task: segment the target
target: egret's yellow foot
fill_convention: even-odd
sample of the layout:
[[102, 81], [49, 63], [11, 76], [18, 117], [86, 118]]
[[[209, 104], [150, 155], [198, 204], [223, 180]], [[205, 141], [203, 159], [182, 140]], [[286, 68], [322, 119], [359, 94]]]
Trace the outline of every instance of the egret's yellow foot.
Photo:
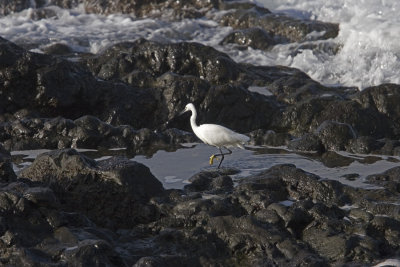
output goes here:
[[210, 158], [209, 163], [210, 165], [214, 165], [213, 164], [214, 159], [218, 160], [218, 158], [214, 155], [213, 154]]

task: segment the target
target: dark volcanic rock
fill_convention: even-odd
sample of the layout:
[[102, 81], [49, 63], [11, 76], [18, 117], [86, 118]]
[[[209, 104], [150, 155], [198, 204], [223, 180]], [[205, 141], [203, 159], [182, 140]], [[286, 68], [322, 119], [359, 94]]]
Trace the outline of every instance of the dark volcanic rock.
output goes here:
[[266, 32], [262, 29], [258, 28], [249, 28], [251, 29], [238, 30], [231, 33], [222, 40], [220, 44], [225, 45], [223, 44], [233, 43], [238, 45], [242, 48], [250, 47], [256, 49], [267, 50], [277, 43], [271, 35]]
[[326, 151], [328, 152], [323, 153], [321, 157], [321, 160], [323, 164], [329, 168], [343, 167], [348, 166], [355, 161], [355, 159], [348, 157], [343, 156], [335, 152], [331, 151]]
[[193, 75], [209, 81], [209, 82], [219, 84], [237, 80], [240, 74], [241, 69], [229, 56], [210, 47], [202, 45], [198, 43], [188, 43], [162, 44], [141, 39], [135, 42], [128, 42], [115, 45], [93, 59], [88, 60], [88, 66], [96, 76], [108, 80], [119, 78], [120, 79], [130, 74], [133, 70], [138, 70], [149, 73], [153, 76], [159, 76], [167, 72], [173, 72], [182, 75]]
[[19, 181], [0, 187], [0, 236], [1, 264], [7, 266], [65, 266], [66, 262], [78, 266], [102, 266], [99, 264], [107, 264], [107, 266], [123, 266], [123, 262], [110, 243], [113, 239], [108, 239], [109, 234], [107, 230], [94, 227], [94, 224], [81, 214], [74, 212], [66, 213], [60, 210], [59, 202], [52, 190], [46, 187], [35, 186]]
[[387, 189], [395, 192], [400, 193], [400, 167], [394, 167], [380, 174], [376, 174], [368, 176], [366, 179], [369, 183], [375, 184], [387, 188]]
[[333, 150], [337, 151], [344, 150], [350, 141], [352, 139], [356, 138], [356, 134], [350, 125], [342, 123], [331, 121], [325, 121], [320, 125], [316, 131], [316, 133], [319, 138], [324, 146], [326, 150]]
[[13, 170], [10, 153], [6, 150], [4, 148], [0, 143], [0, 182], [8, 182], [12, 181], [16, 179], [16, 176]]
[[22, 171], [20, 176], [36, 181], [40, 181], [52, 188], [67, 211], [79, 211], [86, 215], [100, 225], [111, 227], [131, 226], [139, 222], [148, 222], [157, 218], [156, 211], [146, 202], [152, 197], [163, 192], [162, 184], [150, 173], [148, 168], [141, 164], [121, 158], [113, 158], [96, 162], [71, 149], [69, 150], [60, 150], [42, 154], [38, 156], [32, 165]]
[[241, 9], [235, 10], [226, 14], [221, 18], [220, 23], [225, 26], [230, 26], [236, 29], [242, 29], [246, 28], [259, 27], [268, 33], [287, 41], [294, 42], [304, 41], [309, 33], [314, 32], [320, 32], [324, 33], [318, 39], [327, 39], [336, 37], [340, 27], [336, 24], [317, 21], [295, 19], [282, 14], [278, 14], [272, 13], [268, 10], [262, 8], [254, 7], [249, 9]]
[[[399, 191], [357, 189], [346, 186], [338, 182], [324, 179], [290, 165], [278, 165], [256, 175], [242, 178], [236, 187], [232, 187], [232, 180], [226, 176], [232, 170], [205, 171], [193, 176], [191, 185], [182, 190], [164, 190], [143, 165], [115, 158], [97, 163], [71, 150], [41, 154], [31, 167], [22, 172], [32, 180], [26, 179], [0, 186], [0, 249], [2, 253], [1, 263], [19, 265], [25, 262], [39, 265], [51, 261], [55, 267], [67, 264], [98, 266], [100, 262], [109, 266], [171, 266], [186, 265], [201, 266], [208, 265], [231, 266], [321, 266], [346, 264], [351, 265], [375, 264], [379, 259], [396, 256], [399, 248], [400, 215], [394, 201], [399, 198]], [[383, 174], [386, 180], [396, 181], [396, 169]], [[99, 228], [81, 214], [86, 214], [100, 225], [111, 228]], [[126, 230], [115, 230], [115, 226], [129, 226]], [[359, 207], [354, 209], [340, 208], [345, 205]]]
[[9, 15], [7, 14], [18, 12], [28, 8], [31, 7], [31, 1], [29, 0], [5, 0], [0, 2], [0, 15], [2, 16]]
[[[390, 127], [391, 122], [381, 114], [370, 108], [365, 108], [355, 101], [349, 100], [340, 100], [328, 98], [312, 98], [306, 101], [303, 101], [295, 105], [290, 106], [283, 112], [282, 125], [283, 128], [291, 129], [297, 136], [308, 132], [317, 130], [320, 125], [325, 121], [333, 121], [350, 125], [357, 136], [371, 136], [377, 139], [388, 136], [393, 136], [393, 133]], [[374, 124], [370, 122], [374, 120]]]
[[143, 127], [145, 123], [149, 126], [153, 123], [152, 110], [156, 101], [150, 92], [138, 90], [121, 83], [117, 84], [100, 81], [94, 77], [85, 69], [74, 63], [65, 61], [48, 56], [28, 52], [6, 40], [0, 39], [1, 60], [0, 67], [0, 76], [4, 82], [0, 85], [3, 93], [0, 97], [0, 113], [14, 113], [22, 108], [39, 112], [42, 116], [49, 117], [61, 115], [65, 117], [74, 119], [83, 115], [92, 114], [107, 122], [114, 124], [130, 124], [136, 127]]
[[253, 145], [257, 145], [278, 146], [284, 146], [288, 144], [291, 137], [288, 133], [278, 133], [274, 132], [276, 131], [270, 130], [259, 129], [254, 131], [250, 132], [251, 142]]
[[73, 51], [68, 45], [61, 43], [55, 43], [57, 44], [53, 44], [44, 48], [44, 53], [52, 55], [65, 55], [72, 54], [73, 52]]
[[101, 121], [97, 118], [89, 115], [77, 119], [74, 121], [59, 117], [52, 119], [24, 119], [11, 122], [0, 123], [0, 141], [3, 142], [6, 148], [12, 150], [50, 149], [75, 148], [91, 148], [95, 149], [104, 148], [108, 149], [113, 148], [127, 148], [130, 153], [141, 153], [150, 154], [159, 149], [173, 149], [179, 146], [180, 143], [185, 143], [197, 141], [197, 138], [193, 134], [176, 129], [168, 129], [161, 131], [155, 132], [149, 129], [144, 128], [136, 130], [127, 125], [123, 125], [116, 127]]
[[357, 153], [366, 154], [370, 153], [379, 149], [379, 148], [383, 146], [377, 141], [373, 138], [369, 136], [361, 136], [357, 138], [349, 140], [349, 143], [346, 149], [347, 150], [353, 153]]
[[71, 8], [75, 7], [79, 4], [84, 2], [84, 0], [37, 0], [33, 1], [29, 0], [2, 0], [0, 3], [0, 14], [1, 16], [5, 16], [9, 14], [19, 12], [26, 9], [31, 8], [37, 8], [39, 9], [45, 6], [50, 5], [55, 5], [59, 6], [63, 8]]
[[237, 174], [240, 171], [233, 169], [222, 169], [215, 171], [204, 171], [194, 175], [189, 180], [190, 184], [185, 186], [184, 189], [189, 192], [193, 191], [198, 192], [205, 191], [209, 191], [218, 192], [231, 190], [233, 188], [233, 184], [232, 179], [227, 175]]
[[[138, 70], [157, 78], [153, 84], [155, 93], [159, 101], [158, 111], [155, 115], [155, 121], [164, 122], [178, 114], [188, 102], [193, 102], [198, 109], [200, 123], [204, 119], [208, 122], [218, 122], [238, 131], [245, 132], [259, 128], [266, 128], [279, 116], [280, 108], [279, 104], [272, 98], [249, 92], [242, 86], [229, 83], [246, 77], [255, 76], [264, 79], [256, 73], [249, 72], [245, 67], [235, 63], [227, 55], [212, 48], [195, 43], [164, 44], [142, 40], [131, 43], [124, 43], [113, 46], [97, 57], [88, 60], [87, 64], [94, 74], [104, 79], [113, 80], [119, 79], [128, 81], [133, 80], [125, 77]], [[186, 125], [181, 122], [172, 125], [179, 128], [188, 129]]]
[[254, 180], [254, 179], [263, 181], [273, 177], [280, 179], [286, 186], [288, 194], [287, 196], [297, 200], [309, 199], [315, 202], [320, 202], [328, 204], [334, 204], [339, 205], [344, 204], [347, 198], [343, 192], [343, 186], [338, 182], [332, 180], [324, 181], [319, 181], [319, 177], [313, 174], [305, 172], [301, 169], [297, 169], [294, 165], [288, 164], [284, 165], [278, 165], [274, 166], [251, 179], [250, 181]]
[[362, 104], [363, 107], [376, 109], [380, 113], [386, 117], [390, 119], [391, 123], [390, 127], [397, 138], [400, 136], [400, 108], [398, 104], [400, 100], [400, 86], [395, 84], [385, 84], [373, 87], [370, 87], [360, 91], [356, 99], [358, 101]]
[[215, 1], [192, 1], [194, 0], [186, 1], [158, 0], [144, 1], [117, 0], [112, 2], [106, 2], [108, 1], [101, 2], [94, 0], [85, 0], [85, 11], [89, 13], [111, 14], [116, 13], [133, 14], [139, 17], [151, 15], [154, 16], [158, 15], [159, 17], [163, 13], [172, 13], [173, 17], [177, 19], [199, 17], [203, 16], [208, 10], [216, 6]]
[[302, 137], [291, 140], [288, 145], [288, 148], [292, 150], [299, 151], [317, 152], [320, 153], [324, 151], [325, 151], [325, 149], [321, 141], [317, 135], [313, 134], [306, 134], [302, 136]]

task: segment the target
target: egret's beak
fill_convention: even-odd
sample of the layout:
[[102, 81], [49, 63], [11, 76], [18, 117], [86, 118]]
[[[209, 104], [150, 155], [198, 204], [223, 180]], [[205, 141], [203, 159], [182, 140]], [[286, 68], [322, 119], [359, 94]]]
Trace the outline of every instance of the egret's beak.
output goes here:
[[172, 121], [176, 119], [180, 116], [186, 112], [188, 111], [185, 109], [182, 111], [177, 115], [176, 115], [170, 119], [165, 123], [165, 126], [169, 126], [167, 125]]
[[186, 112], [188, 111], [185, 109], [179, 113], [178, 116], [181, 116], [182, 115]]

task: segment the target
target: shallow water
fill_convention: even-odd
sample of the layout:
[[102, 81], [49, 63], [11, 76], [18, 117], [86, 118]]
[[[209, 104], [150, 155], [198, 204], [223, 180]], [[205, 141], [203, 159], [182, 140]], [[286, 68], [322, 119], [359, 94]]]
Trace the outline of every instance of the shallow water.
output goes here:
[[[398, 165], [400, 161], [400, 157], [375, 156], [367, 155], [354, 155], [346, 153], [340, 153], [343, 160], [336, 162], [333, 164], [312, 153], [302, 154], [289, 151], [284, 148], [252, 147], [248, 147], [246, 150], [234, 149], [232, 154], [225, 157], [222, 166], [236, 168], [242, 172], [232, 177], [237, 179], [256, 174], [273, 166], [279, 164], [293, 164], [304, 170], [315, 174], [325, 179], [333, 179], [352, 186], [372, 189], [377, 187], [365, 183], [365, 177], [371, 174], [379, 173]], [[132, 158], [132, 160], [142, 163], [149, 167], [151, 171], [163, 184], [165, 188], [181, 188], [188, 183], [188, 179], [195, 174], [203, 170], [212, 169], [217, 167], [218, 161], [214, 161], [214, 166], [209, 166], [208, 162], [210, 155], [217, 152], [216, 148], [201, 144], [185, 144], [184, 147], [172, 152], [168, 152], [160, 150], [151, 157], [139, 155]], [[18, 172], [23, 168], [29, 165], [37, 155], [43, 151], [34, 151], [13, 151], [14, 170]], [[100, 160], [105, 159], [114, 155], [121, 155], [126, 156], [128, 152], [123, 149], [118, 149], [114, 150], [103, 151], [87, 150], [77, 150], [90, 157]], [[350, 174], [359, 174], [353, 179], [347, 179], [342, 176]]]
[[332, 54], [329, 49], [316, 52], [309, 49], [299, 49], [299, 44], [276, 45], [270, 52], [253, 49], [239, 50], [231, 46], [220, 46], [219, 42], [233, 30], [231, 27], [221, 27], [214, 19], [224, 13], [211, 11], [206, 18], [169, 21], [168, 14], [158, 19], [148, 18], [140, 19], [127, 15], [115, 14], [107, 16], [84, 13], [82, 6], [73, 10], [50, 7], [54, 15], [44, 19], [32, 20], [34, 10], [30, 9], [0, 18], [0, 36], [33, 49], [33, 51], [40, 52], [45, 46], [56, 43], [65, 43], [76, 51], [83, 52], [98, 53], [113, 44], [124, 41], [132, 41], [141, 38], [162, 42], [171, 42], [192, 41], [209, 45], [230, 55], [235, 61], [261, 65], [284, 65], [301, 69], [314, 79], [326, 85], [335, 85], [356, 86], [362, 88], [387, 82], [400, 83], [400, 18], [399, 14], [400, 2], [396, 0], [365, 0], [361, 1], [345, 0], [257, 0], [258, 3], [274, 11], [288, 14], [295, 17], [340, 23], [340, 32], [337, 38], [324, 41], [313, 41], [311, 37], [308, 43], [324, 47], [341, 46], [338, 54]]

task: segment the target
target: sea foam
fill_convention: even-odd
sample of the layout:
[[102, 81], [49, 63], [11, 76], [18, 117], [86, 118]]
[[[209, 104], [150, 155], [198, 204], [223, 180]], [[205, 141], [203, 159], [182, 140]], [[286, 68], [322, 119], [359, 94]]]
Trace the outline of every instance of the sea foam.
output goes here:
[[280, 55], [276, 57], [276, 63], [298, 68], [306, 72], [313, 78], [325, 84], [356, 86], [362, 89], [368, 86], [377, 85], [384, 83], [400, 83], [400, 18], [397, 14], [400, 10], [400, 2], [396, 0], [365, 0], [361, 1], [343, 0], [259, 0], [258, 3], [276, 12], [283, 12], [297, 17], [339, 23], [340, 27], [339, 35], [334, 39], [325, 42], [334, 42], [340, 46], [339, 52], [334, 55], [316, 55], [309, 50], [305, 50], [293, 57], [286, 53], [284, 48], [275, 49]]
[[[275, 45], [269, 52], [255, 49], [238, 50], [232, 45], [219, 46], [222, 39], [234, 30], [230, 27], [223, 27], [210, 18], [217, 18], [227, 11], [214, 11], [206, 17], [173, 21], [163, 18], [136, 18], [130, 15], [116, 14], [109, 15], [85, 14], [82, 6], [72, 10], [63, 9], [58, 7], [48, 7], [51, 15], [41, 19], [34, 19], [34, 8], [0, 18], [0, 36], [40, 53], [48, 44], [61, 43], [69, 45], [74, 51], [82, 52], [98, 53], [113, 44], [125, 41], [132, 41], [142, 38], [160, 42], [179, 42], [183, 41], [196, 42], [211, 46], [226, 53], [236, 61], [260, 65], [283, 65], [301, 69], [314, 79], [326, 85], [339, 86], [355, 86], [360, 89], [384, 83], [400, 83], [400, 19], [398, 15], [400, 4], [397, 0], [366, 0], [360, 1], [340, 0], [257, 0], [258, 4], [266, 7], [275, 12], [285, 13], [298, 18], [340, 23], [340, 32], [336, 38], [328, 40], [315, 40], [315, 36], [321, 33], [311, 33], [306, 43], [321, 49], [311, 50], [300, 44], [295, 43]], [[336, 49], [336, 53], [331, 52]]]

